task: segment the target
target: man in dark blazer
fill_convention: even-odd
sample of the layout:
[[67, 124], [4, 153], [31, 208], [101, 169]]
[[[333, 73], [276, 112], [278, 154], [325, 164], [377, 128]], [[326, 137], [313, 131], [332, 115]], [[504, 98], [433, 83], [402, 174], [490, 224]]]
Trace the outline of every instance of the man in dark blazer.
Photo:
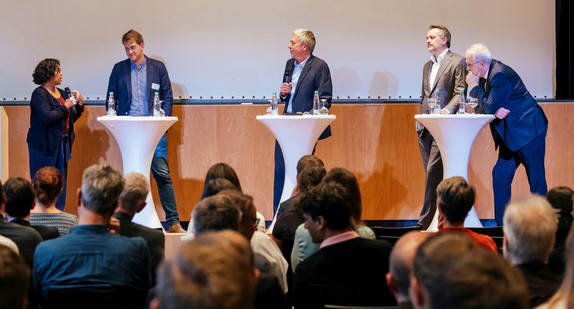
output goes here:
[[[153, 102], [155, 93], [159, 93], [159, 99], [164, 101], [162, 107], [165, 112], [165, 116], [171, 116], [172, 112], [173, 98], [170, 79], [164, 64], [160, 61], [146, 57], [143, 52], [145, 43], [141, 34], [132, 29], [122, 36], [122, 41], [128, 59], [115, 64], [109, 79], [106, 101], [109, 99], [109, 95], [111, 91], [117, 101], [117, 113], [121, 116], [148, 116], [153, 115]], [[169, 173], [167, 146], [167, 132], [161, 139], [156, 148], [152, 161], [151, 170], [158, 187], [159, 198], [166, 215], [166, 220], [170, 227], [168, 232], [185, 232], [180, 225], [172, 180]]]
[[524, 165], [530, 186], [530, 192], [544, 196], [547, 192], [544, 161], [545, 153], [545, 141], [548, 125], [548, 121], [542, 109], [526, 88], [521, 79], [513, 69], [499, 61], [493, 60], [490, 52], [484, 44], [474, 44], [466, 51], [466, 60], [469, 71], [466, 78], [470, 90], [470, 96], [478, 98], [478, 111], [487, 114], [494, 114], [496, 118], [490, 125], [496, 148], [499, 149], [498, 159], [492, 171], [495, 212], [495, 219], [501, 226], [506, 204], [510, 201], [511, 193], [511, 184], [516, 170], [520, 164]]
[[124, 176], [125, 182], [125, 186], [119, 198], [119, 205], [112, 217], [120, 221], [119, 233], [121, 236], [134, 237], [140, 237], [145, 240], [149, 249], [150, 257], [150, 265], [152, 277], [152, 286], [155, 282], [156, 270], [159, 264], [163, 261], [165, 253], [165, 237], [162, 231], [149, 228], [138, 224], [131, 221], [135, 214], [141, 211], [146, 205], [146, 200], [149, 190], [149, 184], [146, 178], [142, 174], [136, 173], [129, 173]]
[[[440, 103], [441, 114], [453, 114], [458, 104], [461, 90], [466, 90], [465, 73], [465, 61], [463, 57], [450, 51], [451, 34], [447, 28], [441, 25], [430, 25], [426, 40], [428, 50], [432, 58], [425, 64], [423, 69], [421, 114], [429, 114], [428, 100], [438, 91]], [[436, 211], [436, 188], [443, 178], [443, 167], [441, 155], [437, 144], [432, 135], [418, 120], [416, 126], [419, 147], [426, 175], [425, 180], [425, 192], [423, 204], [418, 223], [422, 228], [427, 229], [431, 223]]]
[[[318, 91], [319, 99], [326, 99], [326, 107], [330, 109], [332, 97], [332, 84], [329, 67], [326, 62], [312, 54], [316, 44], [316, 40], [312, 31], [305, 29], [298, 29], [294, 31], [288, 47], [292, 58], [287, 61], [280, 90], [280, 100], [285, 103], [284, 114], [295, 114], [299, 112], [311, 112], [313, 108], [314, 91]], [[284, 183], [285, 168], [283, 155], [279, 145], [276, 141], [275, 148], [275, 165], [274, 198], [273, 203], [275, 212], [280, 202]], [[330, 126], [320, 135], [319, 140], [332, 136]]]
[[352, 228], [351, 196], [348, 189], [336, 183], [322, 183], [317, 187], [312, 189], [301, 198], [299, 205], [305, 219], [305, 226], [308, 230], [314, 243], [320, 243], [320, 248], [317, 252], [298, 264], [295, 274], [294, 283], [294, 298], [295, 308], [323, 308], [325, 304], [336, 305], [376, 306], [385, 305], [397, 305], [386, 283], [385, 277], [388, 270], [391, 245], [386, 242], [361, 238]]

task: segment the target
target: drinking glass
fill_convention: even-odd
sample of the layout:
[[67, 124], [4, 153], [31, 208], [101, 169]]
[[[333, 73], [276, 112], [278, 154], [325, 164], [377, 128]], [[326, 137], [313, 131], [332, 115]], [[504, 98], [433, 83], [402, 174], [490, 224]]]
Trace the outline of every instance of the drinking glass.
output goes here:
[[435, 103], [435, 99], [433, 98], [429, 98], [428, 97], [427, 102], [429, 109], [429, 114], [434, 114], [434, 109], [436, 105]]
[[478, 104], [478, 99], [476, 98], [469, 97], [468, 100], [469, 105], [472, 107], [472, 114], [475, 114], [475, 108]]
[[328, 113], [328, 109], [326, 107], [326, 103], [327, 99], [321, 99], [321, 104], [319, 112], [320, 115], [327, 115]]

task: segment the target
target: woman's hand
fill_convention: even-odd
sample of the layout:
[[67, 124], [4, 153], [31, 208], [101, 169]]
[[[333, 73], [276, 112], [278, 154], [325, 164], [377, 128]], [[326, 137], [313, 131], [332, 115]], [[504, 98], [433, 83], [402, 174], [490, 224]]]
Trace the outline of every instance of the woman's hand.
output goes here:
[[84, 105], [84, 99], [80, 92], [76, 90], [75, 89], [72, 93], [74, 97], [75, 98], [77, 103], [82, 106]]

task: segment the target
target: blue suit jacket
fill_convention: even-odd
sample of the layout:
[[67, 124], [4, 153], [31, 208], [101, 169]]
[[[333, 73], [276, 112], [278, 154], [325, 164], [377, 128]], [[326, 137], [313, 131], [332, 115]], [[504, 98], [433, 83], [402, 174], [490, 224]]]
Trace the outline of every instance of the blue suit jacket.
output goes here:
[[[158, 91], [160, 100], [163, 100], [163, 107], [166, 116], [172, 116], [173, 98], [170, 80], [165, 65], [160, 61], [146, 57], [147, 76], [146, 81], [147, 85], [146, 89], [148, 100], [149, 115], [153, 115], [153, 106], [154, 92]], [[115, 64], [109, 79], [108, 87], [106, 95], [106, 102], [108, 101], [110, 92], [113, 92], [116, 102], [118, 115], [128, 115], [132, 99], [131, 78], [131, 71], [130, 58]], [[157, 147], [154, 156], [167, 158], [167, 139], [165, 133]], [[152, 89], [152, 84], [159, 84], [159, 89]]]
[[488, 114], [494, 114], [499, 108], [503, 107], [511, 111], [503, 120], [497, 119], [490, 123], [491, 129], [496, 146], [501, 142], [511, 151], [517, 151], [529, 143], [542, 133], [546, 131], [548, 126], [548, 121], [541, 107], [531, 95], [526, 88], [521, 79], [513, 69], [499, 61], [493, 60], [490, 65], [489, 74], [485, 82], [485, 90], [480, 86], [476, 86], [471, 90], [470, 95], [479, 99], [479, 111]]
[[[292, 113], [310, 111], [313, 109], [313, 103], [314, 91], [318, 91], [320, 99], [327, 99], [327, 108], [330, 108], [332, 97], [332, 83], [329, 68], [325, 61], [311, 54], [308, 60], [304, 67], [298, 80], [297, 87], [294, 94], [292, 110]], [[295, 58], [292, 58], [287, 61], [284, 74], [293, 75]], [[289, 105], [291, 94], [285, 96], [281, 96], [281, 101], [286, 103], [284, 112], [286, 112]], [[323, 139], [331, 136], [330, 125], [322, 134], [319, 139]]]

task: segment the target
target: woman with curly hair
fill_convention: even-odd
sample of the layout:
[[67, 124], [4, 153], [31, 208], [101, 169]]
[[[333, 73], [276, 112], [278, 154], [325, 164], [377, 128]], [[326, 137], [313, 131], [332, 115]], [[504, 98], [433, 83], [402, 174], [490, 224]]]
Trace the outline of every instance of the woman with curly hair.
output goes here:
[[56, 202], [56, 206], [60, 211], [65, 208], [67, 168], [68, 162], [71, 157], [71, 148], [74, 141], [74, 122], [80, 117], [84, 110], [84, 100], [80, 92], [74, 91], [71, 96], [61, 89], [56, 87], [62, 83], [63, 74], [60, 68], [60, 62], [56, 59], [43, 59], [36, 67], [32, 76], [35, 84], [40, 85], [32, 93], [30, 104], [31, 112], [29, 129], [27, 139], [29, 154], [30, 175], [34, 175], [41, 168], [45, 166], [52, 166], [58, 169], [63, 175], [63, 191]]

